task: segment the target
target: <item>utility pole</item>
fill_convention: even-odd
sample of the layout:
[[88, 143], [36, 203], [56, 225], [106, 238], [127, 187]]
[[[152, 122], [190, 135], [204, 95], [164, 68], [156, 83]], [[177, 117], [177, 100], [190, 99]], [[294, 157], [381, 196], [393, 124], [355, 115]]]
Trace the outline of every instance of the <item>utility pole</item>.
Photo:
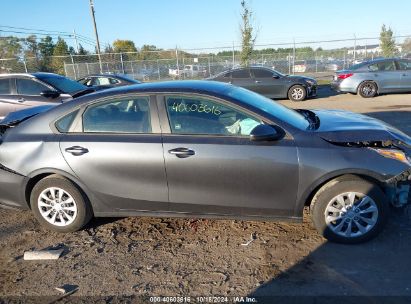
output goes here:
[[100, 71], [102, 74], [102, 65], [100, 51], [100, 46], [98, 34], [96, 22], [95, 18], [95, 14], [93, 0], [89, 0], [90, 4], [90, 9], [93, 22], [95, 35], [96, 39], [96, 45], [98, 57], [99, 57]]
[[73, 29], [73, 33], [76, 45], [76, 50], [78, 54], [79, 51], [79, 46], [76, 33], [75, 30], [76, 29]]

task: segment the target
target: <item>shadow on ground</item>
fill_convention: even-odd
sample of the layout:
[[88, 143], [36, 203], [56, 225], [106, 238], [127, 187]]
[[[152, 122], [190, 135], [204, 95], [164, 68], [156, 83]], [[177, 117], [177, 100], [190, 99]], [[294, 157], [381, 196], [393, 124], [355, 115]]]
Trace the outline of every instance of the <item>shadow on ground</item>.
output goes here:
[[367, 243], [358, 245], [343, 245], [331, 243], [325, 243], [295, 265], [252, 292], [249, 297], [259, 297], [259, 303], [267, 303], [281, 299], [281, 303], [328, 303], [332, 302], [357, 303], [399, 303], [411, 300], [411, 278], [410, 274], [411, 264], [410, 254], [411, 248], [411, 222], [408, 210], [402, 210], [392, 214], [387, 228], [375, 239]]

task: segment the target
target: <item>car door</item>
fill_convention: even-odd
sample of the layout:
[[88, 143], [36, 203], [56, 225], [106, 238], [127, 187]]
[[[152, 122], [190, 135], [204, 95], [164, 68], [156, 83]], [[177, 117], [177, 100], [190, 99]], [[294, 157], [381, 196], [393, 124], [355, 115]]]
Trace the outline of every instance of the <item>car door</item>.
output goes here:
[[378, 86], [378, 92], [392, 92], [399, 91], [400, 87], [401, 71], [397, 70], [394, 60], [386, 60], [381, 62], [378, 62], [369, 66], [370, 73], [373, 73], [373, 78], [376, 82]]
[[41, 96], [41, 92], [49, 90], [53, 90], [53, 88], [49, 87], [42, 83], [36, 80], [27, 78], [15, 78], [16, 88], [16, 92], [13, 96], [16, 108], [16, 110], [20, 110], [29, 107], [35, 106], [55, 103], [52, 99]]
[[254, 142], [249, 139], [249, 134], [254, 127], [262, 123], [261, 118], [254, 116], [243, 109], [239, 109], [220, 100], [207, 96], [169, 94], [159, 101], [163, 134], [164, 155], [169, 189], [170, 210], [174, 212], [186, 212], [196, 214], [240, 215], [245, 216], [275, 216], [284, 217], [291, 215], [296, 197], [296, 191], [287, 191], [285, 185], [293, 184], [298, 188], [298, 164], [296, 147], [291, 137], [287, 136], [281, 140], [273, 142]]
[[11, 94], [13, 89], [12, 84], [11, 78], [7, 78], [3, 77], [5, 78], [0, 78], [0, 119], [2, 119], [9, 113], [14, 111], [16, 107]]
[[400, 90], [406, 92], [411, 91], [411, 60], [402, 59], [397, 61], [397, 65], [398, 69], [400, 72]]
[[254, 82], [252, 90], [267, 97], [272, 98], [284, 97], [285, 85], [283, 80], [278, 74], [273, 71], [267, 69], [261, 68], [251, 68], [251, 72]]
[[61, 152], [69, 165], [78, 177], [103, 204], [102, 212], [153, 211], [168, 211], [168, 191], [164, 163], [160, 129], [156, 109], [156, 104], [151, 102], [149, 96], [134, 96], [117, 97], [96, 102], [83, 108], [75, 128], [62, 136], [60, 143]]
[[248, 68], [239, 68], [241, 69], [236, 69], [231, 72], [231, 83], [234, 85], [248, 89], [252, 90], [254, 86], [254, 82], [252, 78], [251, 79], [250, 69]]

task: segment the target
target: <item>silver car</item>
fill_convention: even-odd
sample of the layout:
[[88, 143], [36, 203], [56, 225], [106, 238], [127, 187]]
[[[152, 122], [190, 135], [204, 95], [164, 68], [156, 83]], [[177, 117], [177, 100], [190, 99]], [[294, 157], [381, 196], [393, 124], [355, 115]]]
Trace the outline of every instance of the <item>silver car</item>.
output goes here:
[[354, 65], [346, 70], [337, 71], [331, 84], [331, 87], [335, 90], [341, 92], [357, 93], [363, 97], [368, 98], [376, 96], [377, 94], [403, 92], [411, 92], [411, 60], [407, 59], [378, 59], [364, 62]]

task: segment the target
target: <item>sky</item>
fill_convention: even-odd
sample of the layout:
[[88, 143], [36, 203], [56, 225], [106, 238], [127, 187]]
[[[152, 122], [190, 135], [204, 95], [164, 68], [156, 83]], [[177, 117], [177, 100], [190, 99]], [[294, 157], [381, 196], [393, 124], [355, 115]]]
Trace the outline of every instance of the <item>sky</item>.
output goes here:
[[[148, 44], [163, 48], [176, 48], [191, 49], [237, 45], [240, 41], [239, 23], [240, 25], [241, 0], [94, 0], [96, 20], [102, 48], [116, 39], [129, 39], [134, 41], [137, 47]], [[383, 23], [392, 28], [395, 35], [411, 35], [411, 0], [347, 0], [341, 1], [319, 0], [304, 1], [300, 0], [249, 0], [249, 4], [254, 14], [254, 23], [258, 31], [256, 44], [272, 44], [311, 41], [339, 39], [358, 37], [377, 37]], [[5, 1], [1, 2], [0, 19], [0, 35], [28, 36], [27, 34], [4, 32], [5, 31], [22, 31], [18, 29], [5, 28], [4, 26], [44, 30], [41, 34], [48, 31], [75, 32], [90, 39], [81, 43], [87, 49], [93, 49], [90, 41], [95, 39], [90, 13], [89, 0], [27, 0]], [[326, 48], [332, 44], [323, 43], [317, 45]], [[74, 45], [74, 40], [68, 38], [69, 45]]]

